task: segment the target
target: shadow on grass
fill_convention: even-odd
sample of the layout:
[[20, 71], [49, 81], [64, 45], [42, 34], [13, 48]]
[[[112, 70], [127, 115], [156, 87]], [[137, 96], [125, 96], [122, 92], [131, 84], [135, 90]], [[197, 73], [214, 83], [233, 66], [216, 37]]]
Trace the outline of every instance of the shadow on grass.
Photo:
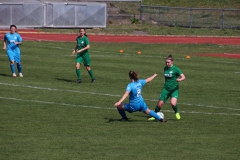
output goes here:
[[11, 77], [12, 77], [12, 75], [2, 74], [0, 74], [0, 76]]
[[54, 78], [57, 80], [67, 82], [72, 82], [70, 83], [74, 82], [75, 82], [75, 81], [67, 79], [58, 78]]
[[138, 120], [134, 120], [130, 119], [127, 121], [121, 121], [120, 118], [116, 119], [110, 118], [111, 119], [106, 118], [104, 118], [108, 120], [108, 123], [115, 122], [127, 123], [136, 121], [140, 121]]

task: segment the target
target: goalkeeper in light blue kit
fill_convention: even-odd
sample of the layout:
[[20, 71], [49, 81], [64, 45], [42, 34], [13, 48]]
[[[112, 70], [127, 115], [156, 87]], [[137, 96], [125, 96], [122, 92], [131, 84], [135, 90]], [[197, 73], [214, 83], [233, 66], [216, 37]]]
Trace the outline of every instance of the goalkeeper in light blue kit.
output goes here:
[[[116, 106], [119, 113], [122, 117], [123, 118], [119, 120], [122, 121], [128, 121], [125, 111], [127, 111], [130, 113], [140, 111], [138, 112], [143, 112], [153, 117], [161, 122], [166, 122], [166, 120], [161, 118], [158, 114], [153, 111], [149, 109], [144, 100], [141, 94], [142, 92], [142, 87], [147, 83], [153, 80], [157, 75], [158, 74], [155, 74], [152, 76], [146, 79], [138, 79], [138, 75], [136, 72], [132, 71], [130, 71], [129, 74], [129, 76], [131, 83], [128, 84], [125, 93], [119, 101], [114, 104]], [[129, 95], [129, 103], [124, 104], [122, 103]]]
[[15, 63], [17, 64], [18, 73], [20, 77], [23, 77], [22, 71], [21, 58], [19, 46], [20, 45], [22, 44], [22, 38], [17, 32], [16, 34], [17, 27], [15, 25], [11, 25], [10, 28], [10, 32], [5, 34], [4, 39], [3, 46], [3, 50], [6, 50], [7, 55], [10, 62], [10, 67], [12, 72], [12, 76], [15, 77], [16, 77], [15, 68], [14, 62]]

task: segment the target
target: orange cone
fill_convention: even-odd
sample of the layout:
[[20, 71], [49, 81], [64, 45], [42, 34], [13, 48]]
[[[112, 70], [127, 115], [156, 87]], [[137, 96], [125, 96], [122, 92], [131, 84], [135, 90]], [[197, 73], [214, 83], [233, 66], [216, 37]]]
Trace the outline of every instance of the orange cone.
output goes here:
[[186, 59], [190, 59], [190, 56], [188, 55], [187, 54]]
[[118, 51], [121, 53], [123, 53], [123, 50]]
[[136, 52], [139, 54], [141, 54], [141, 51]]

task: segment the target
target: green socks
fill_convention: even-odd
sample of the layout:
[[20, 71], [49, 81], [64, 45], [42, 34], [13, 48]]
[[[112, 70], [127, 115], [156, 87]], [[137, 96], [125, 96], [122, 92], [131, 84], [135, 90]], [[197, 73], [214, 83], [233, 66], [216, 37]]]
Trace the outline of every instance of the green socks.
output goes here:
[[[176, 106], [172, 107], [176, 114], [177, 112], [178, 114], [178, 105], [176, 103]], [[156, 105], [155, 110], [156, 114], [158, 111], [159, 113], [161, 109], [157, 106]]]
[[95, 79], [92, 71], [93, 70], [89, 70], [88, 72], [92, 79]]
[[155, 110], [156, 114], [158, 111], [159, 113], [161, 109], [157, 106], [156, 105]]
[[[80, 69], [76, 69], [76, 72], [78, 79], [81, 79], [81, 73]], [[89, 72], [88, 70], [88, 72], [92, 79], [95, 79], [93, 73], [91, 69]]]
[[80, 69], [76, 69], [76, 72], [78, 79], [81, 79], [81, 76]]
[[178, 114], [178, 105], [176, 103], [176, 106], [172, 107], [176, 114], [177, 112]]

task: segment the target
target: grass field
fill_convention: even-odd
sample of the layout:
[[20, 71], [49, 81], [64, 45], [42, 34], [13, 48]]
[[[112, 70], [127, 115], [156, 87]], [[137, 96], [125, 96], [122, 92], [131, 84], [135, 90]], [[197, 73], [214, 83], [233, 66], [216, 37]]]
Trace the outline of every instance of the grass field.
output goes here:
[[[239, 122], [240, 112], [240, 101], [239, 97], [240, 91], [239, 81], [240, 77], [239, 59], [228, 59], [200, 56], [196, 56], [197, 53], [239, 53], [239, 46], [212, 45], [208, 44], [203, 45], [147, 44], [125, 43], [91, 43], [90, 53], [92, 60], [92, 68], [96, 78], [96, 83], [90, 84], [91, 79], [84, 67], [81, 67], [82, 78], [83, 82], [76, 85], [75, 58], [71, 53], [75, 43], [40, 42], [25, 42], [21, 47], [22, 55], [23, 73], [24, 77], [12, 78], [8, 60], [3, 50], [0, 54], [0, 160], [29, 160], [35, 159], [44, 160], [49, 159], [53, 160], [110, 159], [120, 160], [125, 159], [134, 160], [146, 159], [191, 160], [195, 159], [218, 160], [239, 160], [240, 128]], [[140, 112], [127, 114], [131, 122], [124, 123], [117, 121], [120, 117], [113, 104], [121, 98], [129, 81], [128, 74], [129, 70], [135, 70], [140, 74], [140, 78], [146, 78], [157, 72], [159, 76], [143, 88], [143, 96], [150, 109], [154, 109], [164, 82], [163, 71], [165, 57], [170, 54], [174, 56], [174, 64], [180, 67], [187, 79], [180, 83], [179, 107], [182, 119], [177, 121], [169, 103], [165, 104], [162, 111], [169, 122], [165, 123], [147, 121], [148, 116]], [[185, 55], [190, 55], [191, 59], [186, 59]], [[121, 48], [125, 53], [118, 53]], [[142, 55], [136, 54], [140, 49]]]

